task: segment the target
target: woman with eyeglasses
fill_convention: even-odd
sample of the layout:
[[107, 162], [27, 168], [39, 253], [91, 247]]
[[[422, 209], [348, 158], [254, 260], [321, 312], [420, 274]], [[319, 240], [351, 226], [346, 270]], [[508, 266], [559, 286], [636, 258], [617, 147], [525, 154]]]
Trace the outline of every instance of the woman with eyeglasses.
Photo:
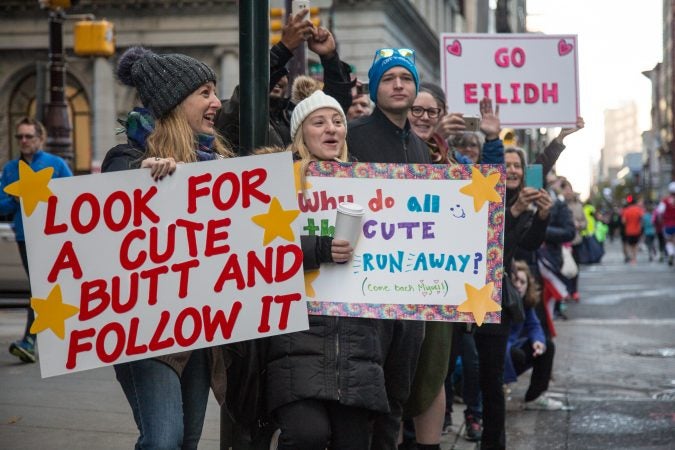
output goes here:
[[[448, 363], [451, 353], [453, 330], [453, 323], [427, 322], [421, 352], [410, 395], [404, 411], [404, 418], [413, 419], [415, 430], [415, 437], [418, 446], [430, 446], [427, 448], [438, 448], [446, 410], [446, 398], [444, 384], [449, 367]], [[476, 163], [465, 156], [451, 151], [445, 138], [439, 134], [438, 129], [442, 119], [447, 115], [444, 93], [440, 86], [430, 83], [421, 83], [419, 91], [408, 113], [412, 131], [424, 141], [429, 151], [432, 162], [436, 164], [471, 164]], [[498, 114], [493, 113], [490, 99], [482, 99], [481, 104], [481, 111], [486, 119], [486, 126], [491, 140], [485, 163], [499, 164], [503, 163], [503, 146], [498, 138], [499, 126]], [[410, 426], [406, 426], [407, 434], [411, 434]]]
[[503, 145], [499, 137], [500, 126], [498, 110], [493, 111], [491, 99], [485, 98], [480, 102], [481, 119], [480, 128], [486, 137], [483, 150], [478, 149], [479, 158], [473, 159], [460, 152], [455, 152], [449, 147], [447, 139], [454, 134], [464, 137], [466, 126], [461, 114], [457, 113], [448, 113], [445, 101], [445, 95], [441, 87], [432, 83], [422, 82], [420, 86], [419, 92], [408, 114], [412, 131], [426, 143], [431, 155], [432, 162], [436, 164], [474, 164], [478, 163], [487, 164], [503, 164]]

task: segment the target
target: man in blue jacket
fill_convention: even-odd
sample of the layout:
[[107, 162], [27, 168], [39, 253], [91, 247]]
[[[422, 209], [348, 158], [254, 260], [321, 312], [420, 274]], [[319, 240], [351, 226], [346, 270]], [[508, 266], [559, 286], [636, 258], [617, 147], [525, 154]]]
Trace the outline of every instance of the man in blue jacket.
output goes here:
[[[41, 150], [46, 138], [46, 129], [39, 121], [25, 116], [17, 122], [15, 137], [19, 144], [21, 154], [19, 158], [8, 162], [3, 169], [0, 185], [0, 215], [13, 215], [13, 226], [23, 265], [27, 274], [29, 273], [23, 225], [19, 199], [4, 192], [4, 188], [19, 179], [19, 160], [23, 161], [30, 166], [32, 170], [36, 172], [48, 167], [54, 167], [53, 178], [72, 176], [72, 172], [65, 161], [59, 157], [52, 155]], [[12, 343], [9, 348], [10, 353], [18, 358], [24, 363], [36, 362], [35, 349], [36, 335], [29, 332], [34, 320], [34, 311], [28, 306], [28, 313], [27, 322], [23, 338]]]

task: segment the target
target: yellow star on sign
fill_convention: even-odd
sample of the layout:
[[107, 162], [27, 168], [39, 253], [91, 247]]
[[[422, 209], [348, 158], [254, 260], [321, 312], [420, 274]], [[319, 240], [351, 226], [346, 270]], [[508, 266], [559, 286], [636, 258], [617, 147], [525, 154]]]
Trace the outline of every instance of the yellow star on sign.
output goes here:
[[308, 271], [304, 273], [304, 277], [306, 296], [312, 298], [314, 298], [316, 295], [315, 291], [312, 285], [313, 282], [317, 279], [320, 274], [320, 270], [316, 270]]
[[30, 332], [36, 334], [47, 329], [51, 329], [62, 341], [65, 336], [65, 320], [79, 312], [79, 308], [72, 305], [63, 303], [62, 295], [60, 285], [56, 284], [48, 295], [47, 299], [31, 298], [31, 306], [37, 315], [31, 327]]
[[475, 212], [480, 211], [486, 201], [501, 202], [502, 199], [494, 188], [500, 178], [500, 172], [493, 173], [485, 177], [475, 165], [472, 169], [472, 179], [471, 183], [461, 188], [460, 192], [473, 197], [474, 201], [474, 206]]
[[274, 197], [271, 202], [267, 213], [254, 216], [250, 219], [255, 223], [264, 229], [263, 245], [267, 245], [277, 237], [280, 237], [289, 241], [294, 241], [295, 239], [291, 224], [300, 214], [300, 210], [284, 210], [281, 205], [277, 197]]
[[467, 297], [467, 300], [460, 304], [457, 309], [460, 312], [469, 312], [473, 314], [474, 319], [479, 326], [481, 326], [487, 312], [492, 312], [501, 311], [501, 306], [491, 299], [494, 283], [491, 282], [479, 289], [478, 289], [465, 282], [465, 289]]
[[[294, 172], [295, 187], [295, 191], [298, 192], [302, 191], [302, 185], [301, 170], [303, 165], [303, 161], [296, 161], [293, 166]], [[305, 180], [305, 190], [309, 189], [313, 186], [311, 184]]]
[[19, 197], [23, 200], [24, 211], [26, 216], [30, 216], [36, 208], [38, 203], [42, 201], [46, 202], [53, 194], [48, 187], [48, 183], [52, 177], [54, 171], [54, 167], [47, 167], [35, 173], [28, 164], [21, 160], [19, 162], [19, 180], [5, 187], [4, 190], [7, 194]]

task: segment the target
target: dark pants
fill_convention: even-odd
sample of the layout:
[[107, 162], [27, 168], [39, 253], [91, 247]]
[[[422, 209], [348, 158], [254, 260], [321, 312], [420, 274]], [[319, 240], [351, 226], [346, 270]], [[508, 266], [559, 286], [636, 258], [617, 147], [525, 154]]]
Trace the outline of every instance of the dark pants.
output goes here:
[[378, 415], [375, 419], [373, 429], [373, 437], [370, 450], [396, 450], [403, 408], [409, 396], [424, 335], [424, 322], [408, 320], [378, 320], [382, 352], [385, 361], [383, 366], [385, 378], [385, 385], [390, 409], [390, 413]]
[[505, 400], [503, 388], [504, 362], [508, 335], [494, 334], [489, 334], [477, 332], [474, 337], [479, 358], [479, 379], [483, 402], [483, 430], [480, 449], [504, 449], [506, 444], [505, 427]]
[[466, 407], [464, 412], [466, 416], [470, 415], [477, 419], [482, 419], [482, 408], [481, 395], [479, 383], [479, 362], [473, 333], [467, 333], [465, 324], [457, 324], [455, 327], [455, 333], [453, 336], [453, 350], [445, 383], [446, 393], [446, 410], [451, 413], [454, 393], [453, 390], [452, 375], [455, 369], [457, 355], [461, 355], [462, 361], [462, 398]]
[[326, 449], [335, 450], [367, 450], [369, 446], [370, 428], [369, 420], [372, 415], [372, 411], [343, 405], [335, 401], [326, 401], [311, 399], [305, 399], [288, 404], [276, 409], [273, 414], [281, 432], [278, 443], [278, 450], [322, 450]]
[[[34, 311], [30, 305], [29, 305], [27, 309], [27, 321], [25, 330], [24, 335], [24, 340], [28, 337], [32, 338], [34, 343], [36, 339], [36, 334], [30, 333], [30, 329], [35, 319]], [[27, 258], [27, 254], [25, 241], [17, 241], [17, 243], [22, 263], [28, 277], [30, 277], [28, 263]], [[29, 295], [29, 299], [30, 297], [33, 295]]]
[[551, 376], [555, 351], [555, 346], [552, 340], [547, 339], [546, 344], [546, 351], [541, 355], [534, 357], [530, 341], [526, 342], [524, 346], [511, 348], [511, 357], [517, 376], [531, 368], [533, 369], [530, 380], [530, 384], [525, 396], [525, 402], [533, 401], [548, 389]]

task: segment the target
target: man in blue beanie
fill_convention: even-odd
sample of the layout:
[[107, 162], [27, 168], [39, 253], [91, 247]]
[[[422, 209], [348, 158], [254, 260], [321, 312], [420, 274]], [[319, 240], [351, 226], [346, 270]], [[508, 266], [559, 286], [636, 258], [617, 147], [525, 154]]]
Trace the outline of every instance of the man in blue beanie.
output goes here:
[[[347, 138], [349, 152], [360, 162], [423, 164], [431, 164], [430, 153], [423, 141], [411, 131], [407, 116], [416, 97], [419, 86], [419, 78], [415, 64], [415, 54], [413, 50], [403, 48], [377, 49], [369, 74], [370, 97], [376, 105], [372, 115], [350, 122]], [[371, 450], [396, 450], [403, 406], [407, 401], [416, 368], [424, 333], [424, 322], [407, 320], [379, 320], [379, 326], [386, 388], [391, 414], [378, 416], [374, 422]]]

